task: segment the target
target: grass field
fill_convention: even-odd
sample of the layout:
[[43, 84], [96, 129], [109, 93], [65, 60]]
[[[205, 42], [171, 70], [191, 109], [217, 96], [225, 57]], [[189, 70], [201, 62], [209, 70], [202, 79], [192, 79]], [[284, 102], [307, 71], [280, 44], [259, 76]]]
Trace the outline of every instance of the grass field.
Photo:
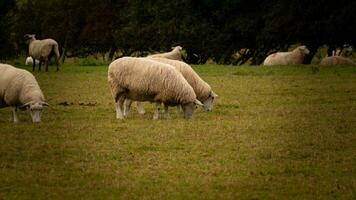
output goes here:
[[216, 100], [214, 111], [209, 113], [203, 112], [202, 108], [198, 109], [190, 121], [182, 119], [171, 107], [172, 119], [152, 120], [153, 106], [145, 102], [146, 114], [142, 116], [133, 111], [124, 121], [116, 121], [113, 102], [106, 80], [107, 66], [79, 66], [65, 65], [58, 74], [50, 66], [50, 72], [34, 73], [50, 105], [44, 111], [41, 124], [32, 124], [28, 113], [20, 112], [20, 124], [9, 123], [10, 108], [0, 109], [0, 199], [356, 199], [356, 67], [331, 67], [323, 68], [316, 66], [258, 67], [247, 66], [239, 67], [209, 65], [195, 66], [196, 71], [208, 82], [219, 96]]

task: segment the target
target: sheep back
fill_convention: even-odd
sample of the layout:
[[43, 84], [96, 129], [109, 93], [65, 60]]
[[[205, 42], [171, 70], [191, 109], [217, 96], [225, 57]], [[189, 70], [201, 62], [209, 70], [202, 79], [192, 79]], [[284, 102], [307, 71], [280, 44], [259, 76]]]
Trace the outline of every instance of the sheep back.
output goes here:
[[170, 105], [187, 103], [195, 101], [196, 97], [193, 89], [179, 72], [172, 66], [154, 61], [147, 58], [140, 58], [124, 57], [114, 61], [109, 65], [108, 74], [108, 79], [114, 98], [120, 93], [125, 93], [126, 97], [133, 100], [140, 101], [162, 102]]
[[165, 58], [174, 60], [178, 60], [182, 61], [182, 56], [181, 52], [182, 48], [181, 46], [178, 46], [174, 47], [172, 51], [164, 53], [154, 54], [147, 57], [158, 58]]
[[203, 102], [204, 101], [208, 98], [212, 91], [210, 85], [205, 82], [192, 68], [191, 66], [184, 62], [176, 60], [173, 60], [165, 58], [155, 57], [157, 58], [151, 58], [152, 60], [171, 65], [177, 69], [183, 76], [192, 87], [196, 95], [198, 100]]

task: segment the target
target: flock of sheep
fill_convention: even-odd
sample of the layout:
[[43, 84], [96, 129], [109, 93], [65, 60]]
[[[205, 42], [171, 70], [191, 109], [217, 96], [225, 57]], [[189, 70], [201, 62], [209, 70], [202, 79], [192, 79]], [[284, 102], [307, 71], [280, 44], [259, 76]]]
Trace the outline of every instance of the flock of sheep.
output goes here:
[[[136, 101], [137, 110], [141, 114], [146, 113], [142, 107], [141, 102], [148, 101], [154, 103], [155, 107], [153, 118], [158, 120], [162, 103], [164, 106], [164, 118], [170, 118], [168, 110], [168, 106], [177, 106], [177, 111], [183, 113], [184, 118], [190, 119], [198, 105], [203, 107], [206, 111], [212, 111], [214, 99], [218, 96], [204, 80], [194, 71], [190, 65], [182, 61], [182, 47], [178, 46], [170, 52], [152, 55], [145, 57], [123, 57], [116, 60], [111, 63], [108, 69], [108, 81], [115, 104], [116, 112], [116, 119], [122, 119], [128, 115], [132, 102]], [[40, 122], [43, 107], [48, 105], [45, 101], [44, 96], [34, 76], [29, 72], [25, 70], [16, 68], [7, 64], [0, 64], [0, 108], [11, 106], [12, 112], [10, 120], [13, 122], [18, 122], [17, 109], [28, 110], [31, 116], [33, 122]], [[29, 46], [29, 56], [26, 60], [26, 64], [33, 64], [33, 72], [37, 63], [41, 71], [41, 64], [45, 62], [46, 68], [48, 72], [48, 61], [51, 56], [55, 56], [58, 72], [59, 56], [58, 43], [52, 39], [37, 40], [34, 35], [26, 34], [25, 38]], [[300, 46], [290, 52], [279, 52], [269, 55], [264, 61], [263, 65], [279, 65], [302, 64], [304, 59], [305, 55], [309, 54], [309, 50], [304, 46]], [[342, 55], [338, 51], [335, 55], [323, 58], [319, 65], [334, 65], [341, 64], [356, 65], [352, 60]]]
[[[310, 53], [310, 51], [305, 47], [307, 46], [299, 46], [292, 51], [290, 52], [280, 52], [274, 53], [268, 56], [264, 61], [263, 65], [271, 66], [272, 65], [286, 65], [299, 64], [303, 64], [304, 58], [306, 55]], [[325, 57], [321, 60], [320, 65], [322, 66], [343, 65], [356, 65], [356, 63], [354, 62], [350, 59], [346, 57], [346, 52], [350, 52], [353, 50], [351, 49], [346, 49], [345, 51], [333, 52], [332, 56]]]

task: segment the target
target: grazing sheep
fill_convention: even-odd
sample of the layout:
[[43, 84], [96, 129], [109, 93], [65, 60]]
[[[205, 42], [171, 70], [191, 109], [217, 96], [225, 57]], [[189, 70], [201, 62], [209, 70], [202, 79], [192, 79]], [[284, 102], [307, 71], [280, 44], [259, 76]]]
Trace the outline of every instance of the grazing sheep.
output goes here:
[[177, 47], [172, 47], [172, 51], [164, 53], [156, 54], [154, 54], [147, 57], [150, 57], [155, 58], [159, 57], [164, 58], [175, 60], [180, 60], [180, 61], [184, 60], [182, 58], [182, 47], [180, 46], [175, 46]]
[[122, 111], [125, 99], [130, 99], [136, 101], [146, 101], [155, 102], [156, 106], [154, 117], [154, 119], [158, 119], [159, 115], [160, 104], [164, 102], [165, 110], [170, 106], [182, 105], [185, 118], [190, 118], [195, 110], [197, 105], [203, 105], [197, 100], [193, 89], [180, 73], [171, 66], [161, 63], [153, 61], [147, 58], [142, 58], [124, 57], [114, 61], [109, 65], [108, 74], [108, 80], [114, 100], [116, 104], [116, 117], [123, 120], [124, 116]]
[[356, 65], [356, 63], [351, 60], [351, 59], [343, 57], [344, 56], [328, 56], [330, 57], [326, 57], [321, 60], [320, 65], [323, 66], [342, 65]]
[[[25, 65], [33, 65], [33, 58], [31, 57], [27, 57], [25, 63]], [[40, 63], [39, 60], [35, 59], [35, 64], [39, 64]]]
[[25, 70], [19, 69], [7, 64], [0, 64], [0, 108], [11, 106], [12, 108], [13, 106], [11, 118], [10, 120], [14, 122], [19, 122], [17, 115], [17, 108], [24, 110], [28, 110], [31, 116], [33, 122], [40, 122], [43, 106], [49, 105], [44, 101], [43, 94], [35, 78], [32, 74]]
[[203, 80], [201, 78], [192, 68], [192, 67], [184, 62], [162, 58], [151, 58], [152, 60], [163, 63], [168, 64], [176, 68], [183, 76], [192, 87], [197, 97], [197, 99], [203, 103], [203, 106], [206, 111], [212, 111], [214, 98], [218, 96], [217, 94], [213, 92], [210, 86]]
[[263, 65], [271, 66], [272, 65], [285, 65], [302, 64], [304, 60], [305, 55], [309, 54], [311, 52], [305, 47], [307, 46], [300, 46], [290, 52], [280, 52], [274, 53], [268, 56], [264, 61]]
[[[210, 86], [203, 80], [200, 77], [189, 65], [184, 62], [180, 61], [163, 58], [152, 58], [152, 57], [148, 58], [161, 63], [168, 64], [176, 68], [183, 76], [192, 87], [196, 95], [198, 100], [203, 103], [203, 108], [207, 111], [212, 111], [214, 98], [218, 96], [217, 94], [212, 91]], [[125, 102], [124, 116], [128, 114], [130, 109], [131, 101], [127, 99]], [[136, 106], [139, 113], [142, 114], [144, 113], [143, 110], [141, 103], [137, 102]], [[166, 115], [170, 115], [167, 112]]]
[[[29, 46], [29, 56], [40, 61], [39, 64], [39, 72], [41, 69], [41, 63], [45, 61], [46, 69], [45, 69], [47, 73], [48, 69], [48, 61], [53, 54], [55, 56], [55, 60], [57, 67], [57, 71], [59, 71], [59, 60], [60, 56], [58, 47], [58, 43], [55, 40], [51, 39], [37, 40], [33, 34], [26, 34], [24, 37]], [[33, 71], [35, 71], [35, 64], [37, 63], [33, 63]]]

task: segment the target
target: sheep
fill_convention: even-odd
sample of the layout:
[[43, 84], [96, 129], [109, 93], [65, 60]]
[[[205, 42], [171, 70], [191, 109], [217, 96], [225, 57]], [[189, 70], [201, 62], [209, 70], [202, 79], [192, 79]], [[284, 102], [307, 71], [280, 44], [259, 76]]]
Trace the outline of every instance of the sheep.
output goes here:
[[185, 118], [190, 119], [197, 106], [195, 105], [202, 105], [202, 103], [196, 99], [196, 95], [193, 89], [180, 73], [173, 67], [169, 65], [153, 61], [147, 58], [122, 57], [114, 61], [109, 65], [108, 72], [108, 81], [114, 101], [116, 105], [116, 119], [123, 119], [124, 117], [122, 110], [125, 99], [130, 99], [136, 101], [146, 101], [155, 102], [156, 107], [153, 119], [158, 119], [160, 106], [163, 102], [166, 114], [168, 111], [168, 106], [182, 105]]
[[[33, 65], [33, 58], [31, 57], [27, 57], [25, 63], [25, 65]], [[35, 59], [35, 64], [39, 64], [40, 63], [39, 60]]]
[[164, 53], [154, 54], [147, 57], [151, 57], [154, 58], [158, 57], [170, 59], [174, 60], [178, 60], [183, 61], [182, 56], [182, 47], [180, 46], [175, 46], [177, 47], [172, 47], [172, 51]]
[[[216, 98], [218, 95], [212, 91], [211, 87], [204, 81], [200, 78], [198, 74], [187, 64], [185, 62], [163, 58], [157, 58], [159, 57], [153, 58], [151, 57], [152, 60], [166, 64], [168, 64], [176, 68], [183, 76], [192, 87], [196, 95], [198, 100], [203, 103], [203, 107], [205, 111], [212, 111], [214, 98]], [[128, 115], [130, 108], [132, 102], [128, 99], [125, 101], [124, 114], [124, 115]], [[144, 112], [141, 103], [137, 102], [136, 104], [138, 112], [141, 114], [145, 113]], [[168, 118], [170, 114], [166, 113], [166, 117]], [[178, 112], [180, 109], [178, 105], [178, 107]]]
[[342, 65], [356, 65], [356, 63], [351, 60], [351, 59], [343, 57], [344, 56], [328, 56], [330, 57], [326, 57], [321, 60], [320, 65], [323, 66]]
[[350, 57], [352, 56], [353, 48], [352, 46], [348, 44], [344, 44], [342, 47], [339, 47], [332, 51], [332, 56], [339, 56], [346, 57]]
[[[58, 47], [58, 43], [55, 40], [51, 39], [38, 40], [36, 39], [34, 34], [26, 34], [24, 37], [27, 44], [28, 44], [29, 48], [29, 56], [40, 61], [39, 64], [39, 71], [41, 71], [41, 63], [45, 61], [46, 69], [45, 69], [47, 73], [48, 69], [48, 61], [50, 57], [54, 54], [55, 56], [55, 60], [57, 67], [57, 71], [59, 71], [59, 60], [60, 56]], [[35, 67], [36, 63], [33, 63], [33, 71], [35, 71]]]
[[35, 78], [32, 74], [25, 70], [19, 69], [7, 64], [0, 64], [0, 108], [12, 106], [12, 114], [10, 120], [15, 123], [19, 122], [17, 115], [17, 109], [28, 110], [31, 116], [33, 122], [41, 122], [41, 117], [43, 106], [47, 106], [49, 105], [45, 102], [43, 94]]
[[280, 52], [274, 53], [268, 56], [264, 61], [263, 65], [271, 66], [272, 65], [284, 65], [301, 64], [303, 63], [305, 55], [309, 54], [311, 52], [305, 47], [307, 46], [300, 46], [290, 52]]

